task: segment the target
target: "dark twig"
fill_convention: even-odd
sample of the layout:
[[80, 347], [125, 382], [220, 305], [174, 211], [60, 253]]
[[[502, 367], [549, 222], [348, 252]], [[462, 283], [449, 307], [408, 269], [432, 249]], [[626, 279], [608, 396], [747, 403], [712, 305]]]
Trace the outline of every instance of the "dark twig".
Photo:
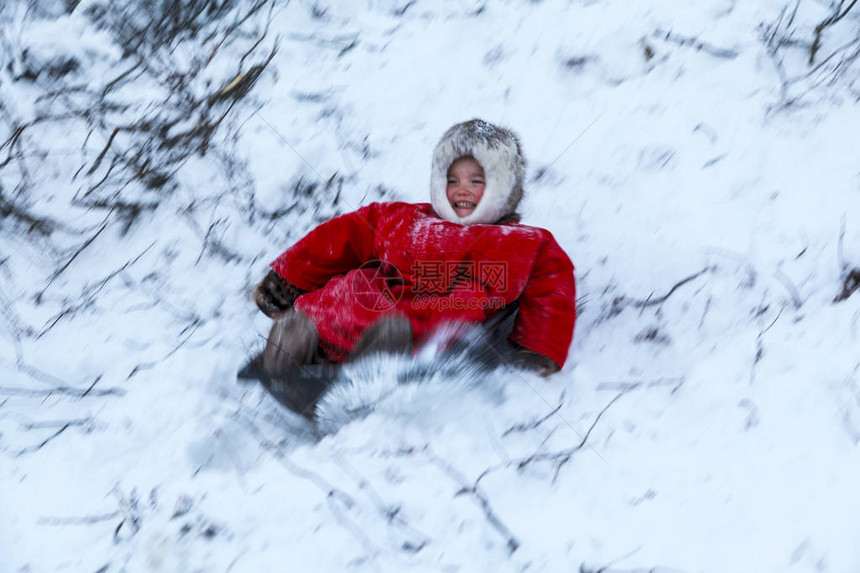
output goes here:
[[588, 430], [577, 445], [560, 451], [536, 453], [524, 458], [510, 460], [484, 470], [476, 479], [472, 487], [477, 487], [481, 480], [496, 471], [515, 466], [519, 471], [532, 463], [547, 461], [556, 462], [555, 471], [552, 483], [556, 482], [561, 468], [570, 461], [575, 453], [583, 449], [587, 444], [588, 438], [600, 420], [613, 404], [631, 389], [625, 387], [598, 413]]
[[45, 237], [49, 237], [57, 226], [55, 222], [47, 218], [34, 215], [29, 212], [20, 206], [10, 201], [3, 196], [2, 189], [0, 189], [0, 220], [9, 217], [18, 221], [26, 226], [28, 232], [35, 232]]
[[379, 548], [367, 536], [359, 526], [346, 516], [344, 510], [351, 511], [356, 505], [356, 501], [347, 493], [336, 487], [316, 472], [296, 465], [286, 454], [281, 447], [265, 438], [254, 422], [246, 418], [242, 420], [246, 427], [258, 440], [262, 448], [267, 451], [291, 474], [312, 484], [324, 494], [328, 505], [333, 515], [339, 524], [353, 535], [369, 555], [373, 556], [379, 553]]
[[674, 285], [665, 295], [653, 299], [653, 293], [643, 300], [629, 298], [624, 296], [617, 297], [613, 300], [612, 307], [612, 314], [617, 314], [625, 306], [632, 306], [638, 308], [646, 308], [664, 303], [673, 294], [681, 287], [699, 277], [711, 269], [707, 266], [706, 268], [683, 279]]
[[107, 217], [101, 227], [75, 251], [72, 255], [51, 277], [46, 285], [36, 297], [37, 302], [40, 301], [45, 292], [53, 283], [74, 261], [86, 248], [90, 246], [107, 227], [108, 223]]
[[834, 302], [841, 302], [848, 299], [855, 292], [860, 289], [860, 268], [855, 268], [845, 273], [841, 292], [835, 297]]
[[50, 319], [48, 324], [36, 335], [37, 339], [49, 331], [62, 319], [66, 317], [72, 316], [80, 309], [85, 308], [91, 305], [96, 297], [105, 287], [110, 281], [141, 259], [157, 242], [154, 241], [133, 259], [129, 260], [116, 270], [110, 273], [105, 277], [99, 281], [85, 286], [77, 298], [77, 302], [73, 305], [68, 307]]
[[[824, 32], [846, 17], [857, 6], [857, 0], [853, 0], [846, 6], [845, 0], [840, 0], [833, 8], [832, 14], [817, 24], [810, 35], [800, 35], [794, 26], [800, 0], [796, 0], [790, 17], [786, 17], [788, 6], [784, 7], [778, 19], [771, 24], [763, 25], [762, 39], [766, 45], [770, 56], [780, 77], [780, 102], [776, 109], [800, 105], [809, 93], [821, 94], [819, 87], [833, 86], [839, 78], [848, 78], [849, 90], [853, 78], [857, 76], [854, 70], [860, 58], [860, 37], [855, 33], [847, 33], [848, 41], [834, 49], [828, 47], [827, 56], [816, 63], [820, 53], [825, 48]], [[791, 60], [787, 60], [784, 55], [785, 49], [801, 49], [808, 52], [806, 63], [808, 69], [797, 69], [791, 74], [787, 69]]]
[[561, 400], [558, 405], [554, 409], [544, 416], [533, 422], [516, 424], [512, 426], [503, 432], [502, 437], [508, 436], [510, 434], [516, 432], [523, 432], [536, 429], [545, 422], [555, 416], [560, 410], [565, 403]]
[[90, 525], [112, 520], [121, 515], [120, 511], [115, 511], [107, 514], [89, 516], [75, 517], [41, 517], [37, 519], [37, 525], [56, 526]]
[[611, 400], [597, 415], [580, 443], [570, 448], [556, 452], [546, 453], [538, 453], [516, 462], [518, 469], [522, 469], [531, 463], [541, 461], [551, 461], [555, 462], [555, 473], [552, 481], [555, 483], [562, 468], [565, 465], [572, 459], [573, 455], [585, 446], [591, 433], [596, 427], [600, 420], [613, 404], [621, 398], [627, 391], [622, 391]]
[[102, 150], [99, 154], [91, 167], [87, 172], [87, 175], [91, 175], [97, 170], [105, 156], [109, 150], [115, 138], [120, 131], [126, 128], [116, 127], [112, 132]]
[[120, 388], [110, 388], [101, 390], [94, 390], [92, 386], [84, 390], [68, 386], [61, 386], [49, 389], [36, 389], [4, 386], [0, 386], [0, 395], [31, 397], [48, 397], [55, 394], [64, 395], [80, 398], [88, 396], [98, 397], [103, 396], [125, 396], [125, 390]]
[[818, 24], [814, 31], [814, 39], [810, 48], [809, 65], [813, 64], [816, 55], [821, 46], [821, 37], [825, 29], [833, 25], [843, 19], [854, 7], [859, 0], [853, 0], [844, 10], [840, 12], [843, 2], [841, 1], [832, 15]]
[[803, 301], [797, 288], [788, 276], [780, 269], [776, 269], [773, 276], [784, 286], [791, 296], [795, 309], [799, 309], [803, 306]]
[[31, 446], [22, 449], [17, 452], [17, 456], [20, 456], [37, 451], [59, 436], [72, 425], [69, 423], [67, 423], [58, 430], [53, 434], [38, 444]]
[[717, 47], [702, 41], [697, 38], [682, 36], [669, 31], [658, 29], [652, 34], [654, 38], [674, 43], [683, 47], [693, 47], [695, 50], [704, 52], [710, 55], [721, 58], [732, 59], [736, 58], [739, 54], [736, 50]]
[[454, 496], [467, 494], [472, 496], [477, 502], [489, 524], [506, 540], [506, 544], [509, 554], [514, 553], [521, 544], [518, 540], [494, 512], [486, 495], [480, 489], [477, 484], [470, 485], [466, 477], [447, 462], [433, 453], [428, 446], [424, 448], [424, 452], [432, 463], [444, 471], [450, 477], [461, 485], [461, 489]]
[[400, 543], [399, 549], [415, 554], [430, 542], [429, 536], [411, 526], [401, 513], [399, 507], [386, 503], [365, 477], [342, 456], [335, 454], [334, 459], [344, 471], [352, 475], [359, 487], [367, 496], [376, 508], [378, 514], [391, 526], [396, 527], [403, 537]]

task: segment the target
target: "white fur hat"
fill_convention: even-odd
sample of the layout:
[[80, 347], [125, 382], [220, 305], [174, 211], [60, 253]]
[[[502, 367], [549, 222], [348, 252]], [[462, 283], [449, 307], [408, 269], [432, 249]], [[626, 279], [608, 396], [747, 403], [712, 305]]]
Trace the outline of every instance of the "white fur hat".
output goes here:
[[[445, 220], [466, 225], [473, 224], [491, 224], [514, 213], [523, 195], [523, 185], [526, 163], [518, 138], [512, 131], [478, 119], [472, 120], [454, 125], [444, 134], [434, 150], [431, 174], [431, 200], [434, 211]], [[465, 156], [471, 156], [483, 167], [485, 178], [485, 190], [482, 198], [473, 212], [465, 217], [457, 216], [447, 197], [447, 172], [454, 161]]]

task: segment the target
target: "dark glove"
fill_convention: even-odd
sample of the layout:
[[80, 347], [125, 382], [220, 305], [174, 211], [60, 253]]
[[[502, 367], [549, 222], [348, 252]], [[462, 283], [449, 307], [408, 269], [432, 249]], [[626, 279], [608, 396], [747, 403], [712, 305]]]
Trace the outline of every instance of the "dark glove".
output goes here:
[[508, 361], [511, 365], [536, 372], [542, 376], [546, 377], [559, 371], [559, 366], [550, 358], [542, 354], [533, 351], [512, 342], [513, 350]]
[[255, 287], [253, 295], [255, 302], [260, 310], [270, 318], [275, 318], [292, 307], [296, 299], [307, 292], [293, 285], [278, 275], [274, 270], [270, 270], [264, 279]]

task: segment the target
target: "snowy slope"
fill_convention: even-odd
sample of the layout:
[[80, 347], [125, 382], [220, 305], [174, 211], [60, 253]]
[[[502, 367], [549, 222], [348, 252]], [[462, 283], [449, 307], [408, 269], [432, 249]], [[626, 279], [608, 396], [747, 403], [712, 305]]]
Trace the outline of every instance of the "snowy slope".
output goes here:
[[[779, 0], [475, 2], [387, 1], [338, 2], [188, 1], [180, 15], [162, 13], [168, 2], [4, 2], [0, 13], [0, 571], [319, 571], [852, 572], [860, 569], [860, 495], [860, 293], [838, 301], [849, 271], [860, 266], [860, 107], [860, 7], [825, 27], [810, 65], [816, 27], [850, 4]], [[569, 363], [547, 380], [509, 369], [480, 380], [440, 379], [394, 388], [374, 413], [322, 438], [253, 387], [237, 385], [234, 372], [263, 341], [269, 321], [255, 310], [248, 293], [274, 257], [320, 221], [376, 200], [427, 201], [431, 148], [447, 126], [475, 116], [510, 126], [520, 134], [530, 163], [523, 220], [550, 229], [576, 264], [581, 312]], [[390, 389], [396, 364], [374, 370], [369, 380]]]

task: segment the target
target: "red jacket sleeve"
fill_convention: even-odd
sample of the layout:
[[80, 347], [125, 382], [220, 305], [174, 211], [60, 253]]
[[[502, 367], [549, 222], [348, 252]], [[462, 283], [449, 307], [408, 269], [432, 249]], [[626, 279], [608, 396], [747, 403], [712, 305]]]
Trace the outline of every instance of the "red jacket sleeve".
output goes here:
[[573, 336], [574, 326], [576, 317], [574, 268], [569, 258], [548, 232], [548, 238], [539, 250], [525, 289], [519, 299], [519, 309], [510, 339], [521, 346], [549, 357], [561, 367], [564, 365]]
[[325, 285], [333, 276], [344, 273], [376, 258], [376, 231], [380, 214], [380, 204], [374, 203], [353, 212], [339, 216], [318, 226], [271, 263], [272, 269], [282, 277], [298, 288], [310, 291], [315, 290]]

